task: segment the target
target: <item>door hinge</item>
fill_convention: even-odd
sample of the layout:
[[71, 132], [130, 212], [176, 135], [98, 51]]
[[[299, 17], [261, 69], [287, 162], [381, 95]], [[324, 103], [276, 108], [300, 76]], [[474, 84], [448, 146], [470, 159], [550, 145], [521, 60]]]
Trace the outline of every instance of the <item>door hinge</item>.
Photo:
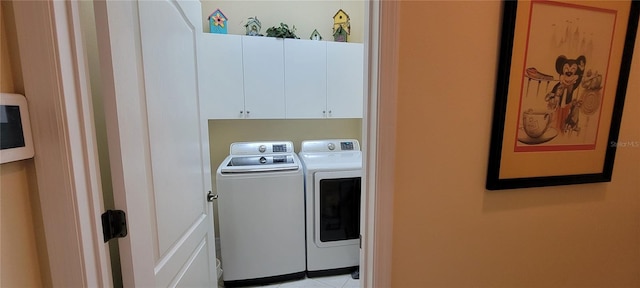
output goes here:
[[126, 215], [124, 211], [120, 210], [108, 210], [102, 214], [101, 219], [102, 219], [103, 237], [105, 243], [112, 239], [117, 238], [122, 238], [128, 235], [127, 234]]

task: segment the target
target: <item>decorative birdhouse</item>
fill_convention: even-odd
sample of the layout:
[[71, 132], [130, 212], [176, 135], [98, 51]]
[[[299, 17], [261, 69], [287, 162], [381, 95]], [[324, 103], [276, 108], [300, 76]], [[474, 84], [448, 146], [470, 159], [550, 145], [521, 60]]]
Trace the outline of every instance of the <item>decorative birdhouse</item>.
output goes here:
[[253, 17], [249, 17], [247, 23], [244, 25], [246, 29], [246, 35], [253, 36], [262, 36], [260, 33], [261, 26], [261, 22], [258, 20], [257, 16]]
[[340, 8], [337, 13], [333, 16], [334, 22], [333, 29], [334, 41], [339, 42], [348, 42], [348, 35], [350, 35], [350, 19], [347, 13]]
[[212, 13], [208, 16], [208, 17], [210, 28], [210, 33], [225, 34], [227, 34], [227, 17], [218, 9], [217, 9]]
[[320, 34], [317, 30], [318, 29], [314, 29], [314, 30], [311, 35], [310, 38], [312, 40], [318, 40], [318, 41], [322, 40], [322, 36]]
[[333, 37], [334, 35], [334, 41], [337, 42], [347, 42], [347, 39], [348, 35], [346, 31], [342, 26], [338, 26], [338, 27], [334, 32]]

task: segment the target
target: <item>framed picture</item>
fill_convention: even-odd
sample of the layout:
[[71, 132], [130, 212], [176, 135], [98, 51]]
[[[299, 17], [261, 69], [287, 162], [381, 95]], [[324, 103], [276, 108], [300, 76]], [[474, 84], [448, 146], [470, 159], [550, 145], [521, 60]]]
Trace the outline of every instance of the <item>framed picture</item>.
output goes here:
[[557, 1], [533, 0], [529, 1], [503, 1], [503, 23], [486, 189], [493, 190], [601, 182], [611, 181], [618, 136], [637, 29], [640, 1]]

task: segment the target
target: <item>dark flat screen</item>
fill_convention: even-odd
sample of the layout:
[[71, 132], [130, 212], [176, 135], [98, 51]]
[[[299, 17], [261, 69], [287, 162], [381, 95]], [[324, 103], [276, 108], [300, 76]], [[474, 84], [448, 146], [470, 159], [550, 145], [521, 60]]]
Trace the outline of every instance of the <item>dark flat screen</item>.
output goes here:
[[0, 149], [9, 149], [16, 148], [25, 147], [25, 143], [21, 118], [19, 106], [11, 105], [0, 105]]

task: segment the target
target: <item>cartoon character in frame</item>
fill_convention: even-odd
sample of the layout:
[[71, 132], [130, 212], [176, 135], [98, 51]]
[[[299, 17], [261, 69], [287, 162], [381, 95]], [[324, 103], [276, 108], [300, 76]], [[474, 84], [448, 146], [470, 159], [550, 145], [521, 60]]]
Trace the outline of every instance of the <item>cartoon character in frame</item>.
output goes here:
[[[556, 1], [534, 0], [530, 3], [530, 17], [523, 27], [526, 44], [523, 70], [524, 73], [520, 88], [520, 103], [517, 137], [514, 152], [536, 152], [594, 150], [599, 136], [606, 135], [606, 130], [601, 129], [601, 111], [605, 105], [612, 105], [611, 100], [605, 97], [605, 86], [607, 79], [607, 73], [615, 63], [609, 63], [612, 58], [616, 15], [615, 10], [580, 4]], [[540, 136], [525, 129], [526, 119], [541, 120], [543, 125], [549, 121], [548, 129]], [[531, 109], [542, 116], [524, 114]]]
[[561, 133], [565, 133], [574, 131], [579, 132], [578, 121], [579, 123], [579, 108], [581, 104], [581, 100], [577, 96], [577, 89], [582, 81], [586, 65], [586, 57], [581, 55], [574, 59], [567, 58], [565, 55], [561, 55], [556, 58], [555, 69], [559, 75], [558, 79], [559, 81], [552, 89], [550, 93], [546, 95], [545, 100], [549, 109], [555, 111], [556, 127]]

